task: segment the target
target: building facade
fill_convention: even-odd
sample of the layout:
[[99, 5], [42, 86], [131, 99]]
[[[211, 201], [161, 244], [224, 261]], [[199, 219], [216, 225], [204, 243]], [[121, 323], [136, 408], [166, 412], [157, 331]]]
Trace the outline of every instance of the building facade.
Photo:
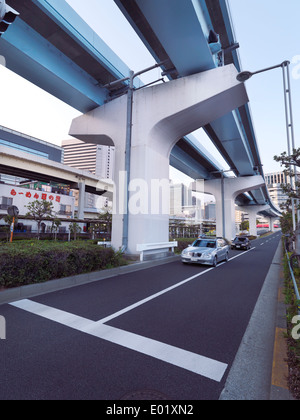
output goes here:
[[[75, 203], [75, 199], [72, 195], [65, 194], [61, 191], [48, 185], [41, 185], [37, 188], [33, 189], [34, 183], [31, 183], [26, 186], [19, 185], [1, 184], [0, 187], [0, 227], [6, 225], [4, 218], [7, 214], [8, 207], [15, 206], [18, 208], [20, 218], [17, 229], [21, 232], [37, 232], [37, 222], [25, 218], [28, 211], [28, 205], [34, 201], [39, 200], [39, 201], [43, 200], [53, 203], [53, 208], [52, 215], [61, 219], [65, 219], [60, 228], [60, 231], [65, 232], [68, 230], [69, 223], [68, 219], [74, 218]], [[43, 221], [43, 228], [45, 232], [51, 232], [52, 221]]]
[[101, 179], [113, 179], [114, 169], [114, 155], [115, 149], [114, 147], [85, 143], [76, 139], [70, 139], [62, 141], [62, 147], [64, 151], [64, 164], [75, 168], [89, 171]]
[[283, 191], [281, 187], [282, 184], [289, 184], [290, 182], [290, 177], [287, 175], [282, 171], [280, 172], [276, 172], [268, 173], [265, 175], [265, 179], [268, 190], [272, 201], [276, 206], [280, 208], [280, 206], [285, 204], [288, 197], [287, 196]]
[[[114, 174], [115, 148], [113, 147], [86, 143], [74, 138], [62, 141], [62, 147], [64, 151], [64, 164], [75, 168], [89, 171], [101, 179], [107, 179], [114, 180]], [[103, 197], [97, 197], [91, 194], [87, 193], [85, 197], [85, 207], [92, 209], [96, 207], [95, 211], [110, 206], [108, 199]]]
[[16, 131], [2, 126], [0, 126], [0, 145], [12, 148], [13, 149], [19, 150], [54, 161], [59, 163], [63, 163], [64, 157], [64, 150], [60, 147], [41, 140]]
[[185, 211], [189, 213], [193, 207], [192, 198], [192, 192], [186, 185], [182, 184], [175, 184], [171, 185], [170, 190], [170, 216], [178, 216], [182, 215]]

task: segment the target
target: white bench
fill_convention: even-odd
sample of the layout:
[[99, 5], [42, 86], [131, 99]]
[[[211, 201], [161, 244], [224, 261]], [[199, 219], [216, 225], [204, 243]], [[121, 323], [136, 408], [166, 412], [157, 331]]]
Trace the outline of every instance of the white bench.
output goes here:
[[99, 245], [104, 247], [107, 248], [112, 246], [111, 243], [112, 242], [104, 241], [99, 241], [98, 244]]
[[172, 242], [157, 243], [147, 244], [138, 244], [136, 249], [140, 254], [140, 261], [143, 262], [144, 260], [144, 253], [148, 251], [153, 251], [166, 250], [172, 248], [172, 252], [174, 252], [174, 248], [178, 246], [178, 242], [174, 241]]

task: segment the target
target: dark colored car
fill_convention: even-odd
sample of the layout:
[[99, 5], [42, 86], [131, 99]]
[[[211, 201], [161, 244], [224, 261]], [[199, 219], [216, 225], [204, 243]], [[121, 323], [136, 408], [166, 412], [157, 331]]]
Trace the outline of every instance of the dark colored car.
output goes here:
[[251, 248], [251, 243], [248, 237], [236, 237], [233, 241], [231, 245], [231, 249], [243, 249], [247, 250]]

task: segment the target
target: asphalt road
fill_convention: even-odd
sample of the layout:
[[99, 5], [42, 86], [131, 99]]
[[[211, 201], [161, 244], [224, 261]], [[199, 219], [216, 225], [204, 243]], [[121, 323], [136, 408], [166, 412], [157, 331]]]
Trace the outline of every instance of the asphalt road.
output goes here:
[[251, 251], [230, 251], [230, 261], [213, 268], [195, 265], [187, 266], [178, 261], [128, 274], [6, 305], [0, 306], [0, 316], [4, 316], [6, 321], [6, 340], [0, 340], [0, 400], [19, 399], [91, 399], [106, 400], [137, 399], [141, 396], [174, 400], [218, 400], [248, 324], [282, 234], [275, 234], [269, 237], [253, 241]]

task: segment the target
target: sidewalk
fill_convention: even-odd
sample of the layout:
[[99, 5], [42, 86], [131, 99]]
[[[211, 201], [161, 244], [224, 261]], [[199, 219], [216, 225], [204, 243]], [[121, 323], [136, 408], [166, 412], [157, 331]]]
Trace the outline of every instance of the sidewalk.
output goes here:
[[287, 382], [288, 368], [285, 360], [287, 356], [286, 345], [283, 333], [286, 332], [286, 323], [285, 308], [282, 290], [283, 281], [282, 262], [282, 244], [280, 242], [266, 278], [264, 285], [245, 334], [223, 390], [219, 400], [294, 400], [288, 391]]
[[279, 283], [277, 307], [276, 316], [275, 337], [273, 359], [272, 380], [270, 394], [270, 400], [294, 400], [289, 391], [287, 383], [288, 371], [288, 366], [286, 361], [287, 355], [287, 345], [284, 336], [287, 332], [286, 321], [286, 309], [285, 300], [283, 292], [284, 288], [284, 276], [281, 264], [279, 275]]

